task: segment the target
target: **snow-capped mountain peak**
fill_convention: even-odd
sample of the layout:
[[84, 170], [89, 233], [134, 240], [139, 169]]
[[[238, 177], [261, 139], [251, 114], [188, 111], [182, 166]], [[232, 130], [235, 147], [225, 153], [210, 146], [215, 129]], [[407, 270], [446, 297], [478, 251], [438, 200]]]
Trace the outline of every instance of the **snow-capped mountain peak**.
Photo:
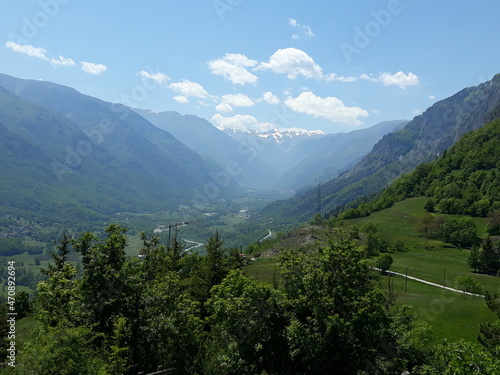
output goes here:
[[233, 127], [218, 126], [219, 130], [223, 131], [234, 138], [239, 138], [244, 135], [268, 139], [269, 140], [273, 139], [277, 143], [283, 143], [293, 139], [302, 138], [304, 139], [313, 137], [314, 138], [325, 135], [324, 131], [318, 130], [308, 130], [300, 128], [284, 128], [278, 129], [274, 128], [269, 130], [264, 131], [260, 131], [253, 129], [245, 129]]

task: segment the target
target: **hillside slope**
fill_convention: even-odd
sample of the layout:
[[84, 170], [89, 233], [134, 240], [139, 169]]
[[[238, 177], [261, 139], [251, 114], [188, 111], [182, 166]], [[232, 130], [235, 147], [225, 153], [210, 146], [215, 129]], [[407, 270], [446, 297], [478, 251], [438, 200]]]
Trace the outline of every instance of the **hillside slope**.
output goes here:
[[63, 115], [78, 126], [87, 134], [94, 144], [98, 144], [125, 163], [129, 168], [133, 168], [163, 180], [162, 182], [172, 187], [172, 194], [181, 193], [189, 185], [200, 186], [210, 181], [210, 169], [201, 157], [168, 133], [156, 127], [139, 115], [123, 105], [108, 103], [80, 93], [74, 89], [48, 82], [19, 79], [0, 74], [0, 86], [24, 99]]
[[[448, 98], [437, 102], [421, 115], [416, 117], [402, 130], [385, 135], [367, 156], [353, 168], [322, 186], [321, 201], [322, 212], [329, 212], [358, 198], [381, 190], [396, 178], [410, 171], [420, 164], [431, 161], [452, 145], [466, 132], [477, 129], [483, 125], [488, 114], [500, 104], [500, 73], [491, 80], [474, 87], [467, 88]], [[317, 210], [318, 189], [313, 189], [303, 195], [284, 201], [276, 202], [267, 206], [262, 213], [264, 216], [281, 217], [294, 217], [298, 220], [309, 220]]]
[[[352, 167], [359, 162], [364, 155], [371, 151], [375, 143], [398, 126], [405, 122], [405, 120], [397, 120], [393, 121], [386, 121], [375, 125], [365, 129], [356, 130], [346, 133], [329, 134], [317, 139], [305, 140], [296, 146], [291, 152], [296, 154], [309, 155], [285, 173], [276, 184], [276, 187], [287, 189], [297, 189], [307, 184], [316, 184], [319, 180], [328, 181], [335, 177], [340, 173]], [[313, 149], [314, 153], [310, 154]]]
[[399, 178], [383, 191], [381, 197], [376, 200], [345, 212], [344, 217], [364, 216], [370, 212], [388, 207], [395, 202], [414, 197], [425, 196], [433, 198], [428, 201], [428, 210], [437, 209], [443, 213], [479, 216], [485, 216], [489, 213], [500, 209], [500, 118], [486, 124], [481, 128], [463, 135], [458, 142], [431, 163], [421, 164], [410, 173]]
[[107, 214], [121, 210], [137, 210], [142, 207], [151, 208], [154, 200], [161, 199], [161, 194], [156, 195], [149, 193], [147, 180], [137, 179], [137, 174], [131, 173], [124, 165], [105, 149], [91, 144], [86, 134], [65, 117], [22, 99], [0, 88], [0, 210], [1, 214], [13, 214], [47, 224], [56, 222], [73, 223], [100, 220]]
[[65, 221], [84, 222], [88, 217], [94, 220], [119, 211], [141, 211], [173, 209], [178, 205], [200, 198], [200, 194], [208, 184], [219, 184], [218, 197], [228, 196], [241, 189], [234, 181], [217, 180], [218, 166], [212, 168], [196, 153], [168, 133], [158, 128], [125, 106], [105, 102], [82, 94], [73, 89], [47, 82], [23, 80], [0, 74], [1, 97], [0, 102], [0, 114], [2, 137], [0, 141], [2, 168], [2, 213], [16, 213], [48, 223]]
[[221, 170], [235, 169], [231, 166], [237, 165], [237, 173], [233, 173], [232, 177], [243, 187], [255, 189], [269, 189], [275, 181], [278, 172], [259, 157], [258, 152], [249, 145], [241, 144], [222, 131], [218, 129], [206, 120], [193, 115], [181, 115], [176, 112], [155, 112], [147, 110], [135, 109], [133, 110], [159, 128], [168, 132], [200, 155], [214, 161], [220, 166]]

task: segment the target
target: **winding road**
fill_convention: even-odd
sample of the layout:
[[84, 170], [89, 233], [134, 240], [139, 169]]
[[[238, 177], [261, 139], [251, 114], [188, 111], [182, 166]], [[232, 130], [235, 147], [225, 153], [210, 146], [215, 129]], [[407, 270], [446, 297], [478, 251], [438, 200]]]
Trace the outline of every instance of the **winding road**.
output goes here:
[[196, 244], [185, 249], [184, 252], [186, 252], [198, 247], [204, 246], [204, 244], [196, 241], [188, 240], [184, 238], [181, 239], [190, 244]]
[[263, 238], [258, 241], [261, 242], [272, 236], [272, 231], [270, 230], [268, 230], [268, 235], [267, 235]]

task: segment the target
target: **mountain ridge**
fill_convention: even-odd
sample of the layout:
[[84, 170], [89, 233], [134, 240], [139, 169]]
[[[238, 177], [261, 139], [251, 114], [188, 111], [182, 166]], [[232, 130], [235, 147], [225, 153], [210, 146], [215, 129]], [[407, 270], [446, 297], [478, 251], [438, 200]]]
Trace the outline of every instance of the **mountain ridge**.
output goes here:
[[[408, 123], [404, 129], [385, 135], [356, 166], [323, 185], [321, 193], [321, 207], [324, 213], [328, 213], [361, 197], [381, 190], [397, 177], [415, 168], [418, 164], [431, 161], [458, 140], [460, 136], [483, 125], [488, 114], [500, 104], [500, 74], [497, 74], [493, 79], [480, 85], [463, 89], [446, 99], [439, 101]], [[300, 220], [309, 220], [318, 211], [318, 191], [313, 189], [300, 197], [294, 197], [289, 200], [271, 203], [262, 211], [262, 215], [276, 217], [294, 217]]]

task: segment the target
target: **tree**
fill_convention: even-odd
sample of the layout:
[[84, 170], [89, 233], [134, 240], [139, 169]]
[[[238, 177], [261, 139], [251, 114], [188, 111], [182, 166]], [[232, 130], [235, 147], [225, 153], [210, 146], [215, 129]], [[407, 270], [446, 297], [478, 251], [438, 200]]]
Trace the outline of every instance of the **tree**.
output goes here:
[[289, 321], [286, 331], [291, 359], [289, 373], [323, 374], [328, 373], [355, 374], [368, 363], [374, 363], [383, 343], [390, 346], [393, 340], [389, 331], [390, 322], [388, 313], [384, 307], [384, 299], [381, 291], [374, 289], [373, 276], [364, 258], [364, 252], [354, 241], [346, 240], [347, 236], [344, 232], [338, 232], [336, 237], [330, 239], [329, 247], [321, 248], [316, 256], [286, 252], [281, 257], [282, 278], [287, 301]]
[[52, 269], [51, 274], [47, 280], [39, 282], [37, 286], [37, 296], [35, 302], [35, 314], [38, 320], [46, 327], [56, 327], [64, 322], [70, 325], [77, 325], [83, 320], [86, 313], [82, 308], [83, 296], [81, 292], [81, 279], [76, 279], [77, 273], [76, 268], [69, 264], [65, 264], [61, 270]]
[[435, 211], [436, 201], [434, 198], [429, 198], [425, 200], [424, 208], [426, 211], [431, 213]]
[[215, 234], [209, 237], [207, 242], [206, 249], [207, 255], [203, 257], [200, 265], [194, 273], [191, 288], [192, 293], [197, 301], [204, 303], [207, 301], [210, 295], [210, 291], [213, 286], [220, 284], [229, 271], [228, 264], [223, 247], [223, 242], [217, 230]]
[[461, 340], [454, 343], [444, 343], [435, 347], [433, 356], [427, 359], [427, 365], [421, 366], [412, 373], [418, 375], [468, 375], [472, 374], [491, 375], [496, 375], [500, 366], [500, 360], [484, 350], [477, 345]]
[[284, 372], [288, 365], [287, 341], [285, 332], [286, 322], [281, 293], [271, 287], [252, 278], [244, 276], [240, 270], [232, 270], [220, 285], [213, 286], [212, 297], [206, 302], [209, 315], [207, 319], [211, 328], [208, 339], [205, 344], [205, 354], [204, 369], [206, 374], [246, 374], [250, 375], [263, 373], [270, 374], [280, 374]]
[[492, 236], [496, 235], [500, 235], [500, 211], [495, 211], [489, 214], [488, 213], [488, 217], [487, 230], [489, 235]]
[[485, 273], [497, 274], [500, 269], [500, 250], [499, 246], [493, 243], [490, 238], [488, 238], [482, 242], [480, 247], [478, 246], [473, 247], [470, 255], [468, 261], [469, 266], [478, 272]]
[[417, 224], [417, 230], [419, 234], [427, 238], [438, 238], [441, 226], [445, 219], [445, 217], [441, 216], [436, 216], [429, 213], [425, 213], [419, 220]]
[[469, 217], [464, 217], [457, 219], [448, 217], [440, 227], [440, 236], [443, 241], [448, 242], [456, 246], [463, 247], [468, 247], [478, 242], [477, 232], [476, 225], [473, 219]]
[[490, 273], [497, 274], [500, 269], [500, 250], [499, 246], [493, 243], [489, 237], [481, 244], [481, 271], [485, 273]]
[[377, 258], [376, 265], [381, 271], [382, 273], [386, 273], [390, 268], [391, 267], [393, 262], [393, 258], [387, 253], [383, 253], [385, 254], [380, 254]]
[[0, 356], [0, 363], [4, 363], [7, 357], [8, 353], [8, 349], [10, 346], [10, 340], [8, 336], [10, 328], [10, 325], [8, 321], [9, 317], [6, 312], [8, 312], [6, 304], [2, 302], [0, 305], [0, 351], [1, 349]]
[[33, 302], [31, 297], [29, 293], [25, 291], [21, 291], [17, 293], [16, 299], [16, 303], [15, 305], [17, 314], [16, 318], [21, 319], [26, 316], [30, 313], [32, 312], [32, 308]]
[[482, 268], [482, 251], [480, 247], [476, 245], [472, 248], [467, 261], [470, 268], [471, 268], [476, 272]]
[[477, 294], [481, 294], [483, 289], [480, 283], [470, 275], [462, 275], [457, 278], [455, 282], [456, 289], [462, 290], [469, 293]]
[[480, 332], [478, 336], [478, 341], [498, 358], [500, 355], [500, 288], [498, 293], [493, 295], [486, 291], [485, 296], [486, 303], [489, 309], [494, 312], [497, 316], [497, 321], [490, 323], [481, 323], [480, 328]]
[[113, 329], [114, 316], [118, 316], [123, 310], [122, 300], [126, 282], [122, 276], [122, 269], [126, 260], [125, 248], [127, 243], [125, 233], [127, 229], [113, 223], [104, 230], [107, 235], [104, 241], [97, 239], [91, 232], [84, 233], [80, 240], [73, 242], [74, 249], [82, 254], [83, 273], [81, 290], [83, 294], [85, 309], [90, 315], [90, 323], [97, 323], [97, 331], [107, 334], [111, 334]]
[[369, 221], [362, 225], [361, 230], [363, 232], [367, 234], [373, 233], [371, 234], [377, 233], [378, 230], [376, 224], [369, 220]]
[[19, 353], [19, 357], [16, 362], [19, 364], [16, 368], [16, 373], [24, 375], [73, 375], [102, 374], [107, 373], [105, 362], [102, 357], [100, 351], [96, 348], [95, 341], [97, 337], [94, 331], [88, 326], [73, 327], [63, 326], [56, 326], [33, 332], [34, 338], [24, 345]]

